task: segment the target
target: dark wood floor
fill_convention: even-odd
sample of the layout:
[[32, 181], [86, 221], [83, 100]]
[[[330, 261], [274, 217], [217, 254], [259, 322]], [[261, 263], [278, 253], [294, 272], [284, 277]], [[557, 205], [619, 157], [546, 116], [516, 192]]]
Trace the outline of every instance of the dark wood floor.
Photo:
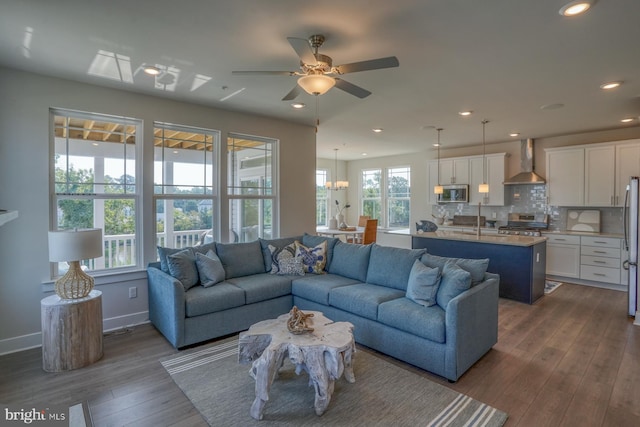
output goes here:
[[[506, 300], [500, 300], [499, 337], [498, 344], [455, 384], [416, 368], [384, 356], [388, 360], [427, 378], [501, 409], [510, 415], [506, 426], [640, 426], [640, 330], [626, 315], [626, 294], [609, 290], [566, 284], [531, 306]], [[41, 368], [41, 349], [33, 349], [0, 357], [0, 402], [15, 405], [43, 404], [54, 405], [70, 405], [87, 400], [96, 426], [206, 426], [205, 422], [158, 362], [160, 358], [176, 352], [151, 325], [142, 325], [124, 333], [107, 335], [104, 341], [104, 357], [96, 364], [79, 370], [61, 373], [45, 373]]]

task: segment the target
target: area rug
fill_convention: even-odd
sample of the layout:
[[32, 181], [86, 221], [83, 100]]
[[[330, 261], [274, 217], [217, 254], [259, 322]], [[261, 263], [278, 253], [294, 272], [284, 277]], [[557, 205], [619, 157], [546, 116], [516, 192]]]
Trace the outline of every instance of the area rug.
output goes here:
[[550, 294], [556, 290], [556, 289], [564, 283], [561, 282], [548, 280], [547, 279], [545, 283], [544, 294], [546, 295]]
[[249, 376], [250, 365], [239, 365], [237, 353], [237, 337], [189, 350], [160, 361], [172, 378], [211, 426], [318, 426], [322, 425], [343, 426], [488, 426], [503, 426], [508, 414], [392, 364], [366, 351], [357, 351], [354, 361], [355, 383], [349, 383], [343, 378], [336, 381], [333, 396], [328, 408], [322, 416], [316, 416], [314, 409], [314, 389], [309, 387], [307, 374], [296, 375], [292, 363], [286, 361], [272, 387], [264, 411], [264, 418], [260, 421], [254, 420], [248, 413], [255, 396], [254, 380]]

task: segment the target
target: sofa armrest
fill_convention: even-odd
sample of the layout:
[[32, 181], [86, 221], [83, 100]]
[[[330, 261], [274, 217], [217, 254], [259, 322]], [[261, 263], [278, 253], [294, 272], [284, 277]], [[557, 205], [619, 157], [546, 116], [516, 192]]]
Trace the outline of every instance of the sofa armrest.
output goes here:
[[185, 304], [185, 293], [183, 285], [177, 279], [155, 267], [150, 265], [147, 269], [148, 283], [149, 309], [149, 317], [151, 322], [167, 339], [174, 347], [178, 348], [182, 346], [184, 342]]
[[485, 280], [479, 284], [461, 294], [450, 301], [446, 310], [445, 322], [447, 347], [446, 370], [453, 376], [448, 378], [457, 380], [462, 374], [497, 343], [498, 333], [499, 274], [485, 273]]

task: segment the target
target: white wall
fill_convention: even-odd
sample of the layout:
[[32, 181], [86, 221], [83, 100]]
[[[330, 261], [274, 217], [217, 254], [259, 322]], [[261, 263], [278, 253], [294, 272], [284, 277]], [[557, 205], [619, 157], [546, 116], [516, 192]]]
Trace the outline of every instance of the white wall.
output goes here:
[[[315, 231], [315, 128], [268, 118], [237, 113], [37, 75], [0, 67], [0, 209], [19, 210], [19, 218], [0, 227], [0, 354], [40, 344], [40, 300], [50, 294], [44, 293], [41, 284], [50, 279], [50, 265], [48, 261], [47, 234], [49, 227], [49, 108], [53, 107], [139, 118], [144, 121], [143, 138], [145, 157], [152, 159], [154, 120], [220, 130], [224, 144], [227, 133], [232, 132], [274, 138], [280, 140], [280, 235], [285, 236]], [[109, 279], [96, 280], [97, 288], [103, 292], [103, 315], [107, 329], [147, 320], [146, 275], [143, 271], [118, 283], [108, 283]], [[142, 214], [145, 218], [143, 231], [147, 236], [153, 232], [152, 199], [148, 193], [143, 201]], [[155, 258], [155, 248], [153, 240], [145, 245], [145, 264]], [[152, 162], [144, 166], [143, 181], [153, 180]], [[129, 286], [138, 286], [138, 298], [128, 299]], [[229, 209], [222, 209], [223, 222]], [[224, 193], [220, 205], [226, 206]]]

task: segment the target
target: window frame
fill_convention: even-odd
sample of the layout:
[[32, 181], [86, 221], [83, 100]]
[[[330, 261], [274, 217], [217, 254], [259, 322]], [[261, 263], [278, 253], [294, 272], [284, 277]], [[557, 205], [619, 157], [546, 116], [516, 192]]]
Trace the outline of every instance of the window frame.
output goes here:
[[[379, 227], [390, 229], [400, 229], [410, 227], [411, 221], [410, 211], [411, 209], [411, 165], [396, 165], [398, 166], [366, 168], [360, 169], [359, 195], [360, 203], [359, 205], [360, 215], [364, 215], [364, 205], [366, 201], [377, 201], [380, 206], [380, 214], [378, 218], [372, 217], [372, 219], [378, 219]], [[390, 182], [389, 172], [399, 169], [406, 169], [408, 173], [409, 187], [409, 192], [407, 197], [396, 197], [390, 196], [389, 186]], [[390, 224], [390, 215], [389, 210], [393, 200], [406, 200], [409, 204], [409, 226], [396, 226], [392, 227]], [[380, 172], [380, 197], [364, 197], [364, 191], [365, 173]]]
[[[329, 195], [330, 191], [326, 188], [326, 183], [330, 181], [330, 173], [329, 169], [325, 168], [316, 168], [316, 226], [327, 226], [330, 216], [330, 202], [331, 198]], [[324, 215], [325, 219], [324, 222], [319, 221], [319, 215], [321, 210], [324, 211]], [[323, 175], [324, 181], [321, 186], [318, 183], [318, 179], [319, 175]], [[324, 194], [323, 198], [319, 193], [319, 188], [323, 188]]]

